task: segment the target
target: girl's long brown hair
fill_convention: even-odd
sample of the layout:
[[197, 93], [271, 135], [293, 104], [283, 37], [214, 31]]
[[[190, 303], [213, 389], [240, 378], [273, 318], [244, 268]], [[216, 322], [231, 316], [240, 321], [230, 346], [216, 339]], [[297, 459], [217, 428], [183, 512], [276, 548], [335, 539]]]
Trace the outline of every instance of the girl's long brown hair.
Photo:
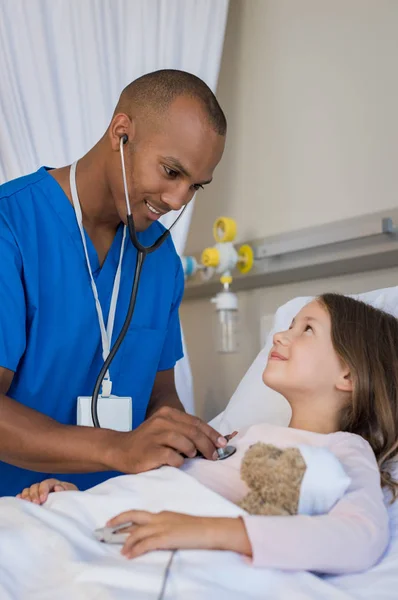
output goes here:
[[394, 481], [390, 473], [391, 464], [398, 456], [398, 320], [391, 315], [355, 299], [337, 294], [328, 293], [319, 297], [319, 301], [327, 310], [331, 318], [331, 335], [334, 348], [341, 359], [350, 369], [353, 383], [352, 402], [343, 410], [341, 417], [340, 430], [358, 434], [368, 441], [374, 452], [381, 472], [381, 483], [390, 489], [394, 499], [398, 496], [398, 482]]

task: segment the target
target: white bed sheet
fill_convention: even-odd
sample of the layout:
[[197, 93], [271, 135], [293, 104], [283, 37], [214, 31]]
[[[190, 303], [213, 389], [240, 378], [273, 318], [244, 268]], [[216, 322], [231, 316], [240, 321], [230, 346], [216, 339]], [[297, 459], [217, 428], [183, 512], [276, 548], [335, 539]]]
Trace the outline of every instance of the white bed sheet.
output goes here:
[[[95, 528], [103, 525], [110, 516], [129, 508], [141, 508], [156, 511], [164, 509], [204, 515], [236, 516], [243, 511], [186, 474], [173, 468], [165, 467], [156, 471], [136, 476], [121, 476], [100, 485], [87, 492], [65, 492], [52, 494], [43, 508], [14, 498], [0, 498], [0, 600], [7, 600], [128, 600], [156, 600], [161, 588], [163, 572], [170, 552], [155, 552], [130, 562], [120, 555], [120, 547], [101, 544], [94, 539], [92, 533]], [[241, 556], [228, 552], [206, 551], [180, 551], [175, 556], [165, 597], [171, 600], [258, 600], [266, 598], [273, 600], [348, 600], [367, 598], [387, 600], [397, 597], [398, 581], [398, 541], [390, 547], [382, 564], [365, 574], [326, 579], [305, 572], [287, 573], [282, 571], [252, 568]], [[398, 518], [393, 525], [397, 529]]]
[[[398, 500], [393, 505], [389, 501], [389, 495], [385, 493], [385, 498], [389, 514], [391, 538], [390, 543], [384, 555], [377, 565], [365, 572], [346, 576], [333, 577], [328, 579], [330, 583], [339, 589], [348, 593], [350, 597], [362, 600], [396, 600], [398, 597]], [[395, 473], [395, 478], [398, 478], [398, 471], [396, 468]]]

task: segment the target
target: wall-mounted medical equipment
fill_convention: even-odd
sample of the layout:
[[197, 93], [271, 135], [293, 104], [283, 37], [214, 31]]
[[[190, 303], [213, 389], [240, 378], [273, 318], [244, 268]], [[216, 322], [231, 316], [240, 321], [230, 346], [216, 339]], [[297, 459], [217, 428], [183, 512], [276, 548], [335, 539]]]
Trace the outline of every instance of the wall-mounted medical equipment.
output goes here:
[[[394, 267], [398, 266], [398, 207], [330, 223], [261, 238], [254, 238], [247, 241], [253, 252], [254, 264], [248, 273], [242, 273], [239, 269], [235, 269], [233, 286], [234, 292], [321, 278]], [[184, 297], [184, 302], [196, 298], [212, 298], [219, 290], [219, 283], [215, 276], [204, 277], [206, 269], [202, 273], [197, 273], [187, 278]], [[194, 257], [201, 264], [201, 253], [196, 253]], [[214, 266], [207, 269], [215, 271]], [[235, 249], [238, 253], [239, 249], [235, 244]]]
[[249, 245], [244, 245], [236, 250], [233, 243], [237, 232], [237, 225], [234, 220], [226, 217], [220, 217], [214, 222], [213, 233], [216, 244], [203, 250], [200, 262], [193, 257], [185, 257], [184, 263], [184, 271], [187, 277], [191, 276], [202, 268], [203, 272], [202, 279], [209, 279], [214, 275], [219, 276], [222, 288], [211, 300], [215, 307], [215, 321], [214, 325], [215, 339], [218, 352], [225, 353], [237, 352], [239, 348], [239, 323], [238, 300], [237, 296], [231, 289], [235, 268], [242, 274], [248, 273], [253, 265], [253, 251]]

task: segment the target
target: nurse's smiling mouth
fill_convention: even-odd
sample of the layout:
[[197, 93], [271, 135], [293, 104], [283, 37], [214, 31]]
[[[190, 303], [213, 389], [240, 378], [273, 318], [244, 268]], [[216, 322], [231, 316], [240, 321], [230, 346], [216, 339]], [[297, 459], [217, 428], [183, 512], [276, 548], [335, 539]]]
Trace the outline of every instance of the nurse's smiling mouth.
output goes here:
[[171, 211], [169, 210], [163, 210], [163, 211], [156, 207], [147, 200], [145, 198], [144, 203], [147, 209], [147, 214], [151, 220], [155, 221], [165, 214], [166, 214]]

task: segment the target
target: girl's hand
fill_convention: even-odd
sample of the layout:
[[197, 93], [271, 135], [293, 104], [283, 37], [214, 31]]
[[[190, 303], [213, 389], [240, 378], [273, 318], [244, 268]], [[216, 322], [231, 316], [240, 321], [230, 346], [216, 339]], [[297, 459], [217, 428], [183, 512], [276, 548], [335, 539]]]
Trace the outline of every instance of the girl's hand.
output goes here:
[[135, 558], [150, 551], [159, 550], [188, 549], [210, 549], [233, 550], [251, 556], [251, 548], [243, 521], [239, 518], [215, 518], [191, 516], [184, 514], [164, 511], [159, 513], [153, 513], [142, 511], [133, 510], [125, 512], [110, 520], [106, 525], [112, 527], [131, 522], [132, 525], [123, 530], [119, 530], [119, 533], [126, 532], [130, 534], [125, 543], [121, 553], [128, 558]]
[[57, 479], [52, 478], [44, 480], [40, 483], [34, 484], [28, 488], [26, 488], [19, 494], [16, 497], [38, 504], [43, 504], [47, 500], [49, 493], [72, 490], [76, 491], [79, 489], [73, 484], [57, 480]]

